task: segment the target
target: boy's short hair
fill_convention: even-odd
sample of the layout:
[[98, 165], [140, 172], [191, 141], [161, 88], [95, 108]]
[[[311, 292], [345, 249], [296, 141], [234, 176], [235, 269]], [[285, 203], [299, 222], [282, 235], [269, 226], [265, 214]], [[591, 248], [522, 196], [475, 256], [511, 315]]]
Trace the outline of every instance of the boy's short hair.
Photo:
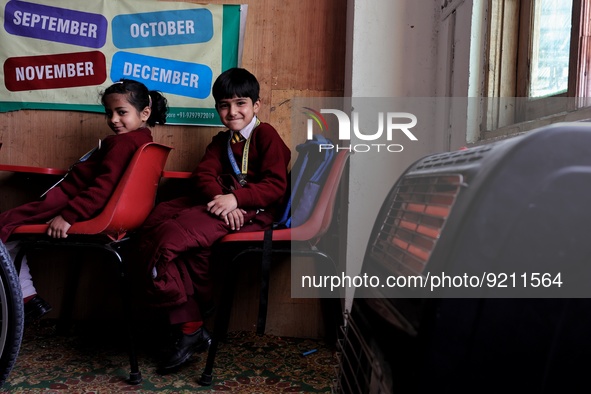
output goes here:
[[252, 101], [254, 103], [259, 100], [259, 95], [260, 87], [258, 81], [254, 75], [245, 69], [239, 68], [231, 68], [220, 74], [214, 83], [212, 89], [212, 93], [216, 103], [223, 99], [230, 99], [236, 97], [249, 97]]

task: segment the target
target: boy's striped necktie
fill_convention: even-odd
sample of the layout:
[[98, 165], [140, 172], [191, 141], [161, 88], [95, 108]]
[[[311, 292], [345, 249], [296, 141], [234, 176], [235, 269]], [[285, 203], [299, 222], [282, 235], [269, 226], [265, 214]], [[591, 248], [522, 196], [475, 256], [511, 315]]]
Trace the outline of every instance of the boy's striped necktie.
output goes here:
[[237, 143], [242, 141], [245, 140], [245, 139], [239, 131], [235, 131], [233, 134], [232, 139], [232, 143]]

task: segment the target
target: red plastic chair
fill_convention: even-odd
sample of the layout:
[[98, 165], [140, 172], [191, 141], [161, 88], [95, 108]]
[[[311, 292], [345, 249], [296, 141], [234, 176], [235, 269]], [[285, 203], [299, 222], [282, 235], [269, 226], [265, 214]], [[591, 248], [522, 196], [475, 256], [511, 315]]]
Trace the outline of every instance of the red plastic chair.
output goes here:
[[[219, 241], [219, 245], [225, 251], [239, 249], [231, 258], [228, 280], [225, 280], [220, 307], [216, 315], [215, 328], [205, 367], [199, 382], [202, 385], [207, 386], [212, 384], [212, 373], [219, 341], [223, 339], [227, 332], [237, 279], [237, 269], [233, 268], [237, 261], [244, 256], [249, 254], [282, 253], [307, 256], [322, 259], [334, 268], [334, 262], [330, 255], [320, 250], [318, 246], [320, 241], [327, 232], [332, 222], [338, 189], [350, 152], [343, 150], [336, 155], [313, 211], [307, 221], [297, 227], [281, 229], [271, 231], [240, 232], [227, 235]], [[261, 288], [257, 329], [259, 335], [264, 335], [267, 310], [270, 256], [263, 256], [261, 267]], [[270, 237], [271, 245], [270, 250], [264, 248], [265, 236]]]
[[128, 233], [141, 225], [153, 208], [160, 179], [171, 148], [157, 143], [152, 142], [142, 145], [132, 158], [127, 168], [109, 200], [99, 215], [89, 220], [73, 224], [68, 231], [68, 238], [60, 239], [54, 239], [45, 235], [48, 224], [33, 224], [23, 225], [16, 228], [11, 236], [11, 240], [16, 239], [20, 240], [21, 248], [14, 262], [18, 271], [26, 253], [34, 249], [43, 249], [51, 247], [78, 248], [97, 248], [107, 252], [113, 257], [120, 267], [122, 280], [121, 287], [126, 310], [125, 314], [128, 319], [130, 374], [128, 382], [132, 384], [139, 384], [142, 379], [138, 366], [131, 326], [131, 302], [123, 258], [120, 252], [120, 248]]

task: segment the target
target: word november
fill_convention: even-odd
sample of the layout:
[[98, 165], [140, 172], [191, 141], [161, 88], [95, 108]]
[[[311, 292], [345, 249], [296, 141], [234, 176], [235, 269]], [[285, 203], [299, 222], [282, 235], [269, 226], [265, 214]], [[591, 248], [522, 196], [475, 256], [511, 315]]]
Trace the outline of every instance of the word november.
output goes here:
[[78, 62], [76, 63], [50, 64], [46, 65], [28, 66], [23, 66], [15, 68], [16, 74], [16, 81], [28, 81], [50, 79], [54, 79], [80, 77], [91, 75], [94, 75], [93, 62]]

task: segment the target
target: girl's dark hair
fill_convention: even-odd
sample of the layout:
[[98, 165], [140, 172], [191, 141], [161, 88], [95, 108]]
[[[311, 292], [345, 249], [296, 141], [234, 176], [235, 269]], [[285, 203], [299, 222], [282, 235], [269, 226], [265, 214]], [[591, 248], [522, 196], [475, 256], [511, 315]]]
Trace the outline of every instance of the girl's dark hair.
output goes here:
[[212, 93], [216, 103], [223, 99], [229, 99], [235, 97], [249, 97], [254, 104], [259, 98], [260, 87], [258, 81], [255, 76], [245, 69], [239, 68], [231, 68], [221, 73], [214, 83], [212, 89]]
[[147, 121], [148, 126], [153, 126], [157, 123], [161, 124], [165, 124], [168, 110], [167, 99], [159, 92], [154, 90], [150, 91], [143, 83], [128, 79], [122, 79], [109, 87], [102, 93], [101, 102], [104, 106], [106, 97], [111, 94], [124, 94], [128, 96], [129, 103], [140, 112], [147, 106], [151, 108], [151, 114]]

